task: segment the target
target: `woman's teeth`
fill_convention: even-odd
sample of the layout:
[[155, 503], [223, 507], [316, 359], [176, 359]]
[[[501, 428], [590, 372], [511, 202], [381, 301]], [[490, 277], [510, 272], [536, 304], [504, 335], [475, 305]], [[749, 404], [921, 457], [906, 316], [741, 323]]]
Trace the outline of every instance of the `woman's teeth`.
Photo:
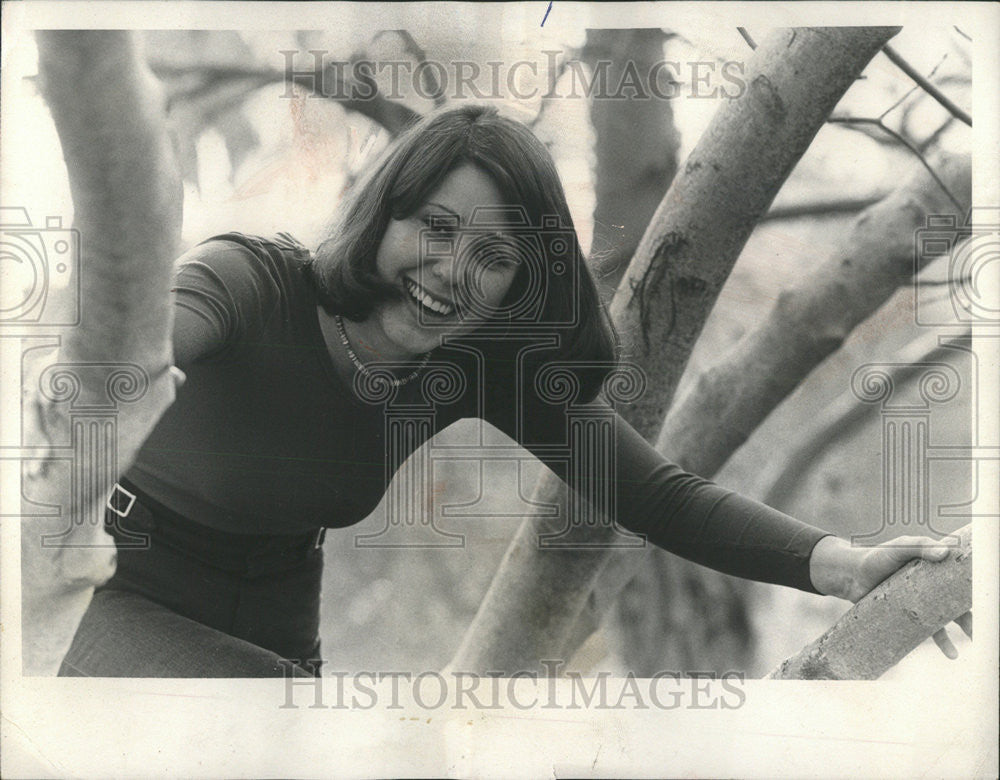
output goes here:
[[407, 279], [405, 282], [405, 286], [411, 297], [424, 307], [441, 316], [448, 316], [454, 312], [454, 306], [438, 300], [432, 297], [421, 287], [411, 280]]

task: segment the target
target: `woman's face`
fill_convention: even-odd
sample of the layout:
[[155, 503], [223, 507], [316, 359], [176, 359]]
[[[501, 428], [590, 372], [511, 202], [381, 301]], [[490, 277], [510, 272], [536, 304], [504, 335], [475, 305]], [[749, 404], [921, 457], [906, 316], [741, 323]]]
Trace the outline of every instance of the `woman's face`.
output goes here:
[[[374, 331], [368, 334], [374, 344], [382, 343], [381, 351], [387, 359], [418, 355], [438, 346], [442, 336], [469, 332], [483, 322], [489, 309], [498, 307], [511, 286], [519, 267], [516, 254], [505, 250], [503, 230], [469, 227], [476, 207], [500, 207], [505, 203], [494, 181], [480, 169], [470, 164], [463, 164], [447, 174], [442, 183], [411, 216], [390, 220], [376, 255], [376, 267], [383, 279], [399, 287], [403, 299], [382, 302], [364, 324]], [[476, 246], [486, 251], [465, 251]]]

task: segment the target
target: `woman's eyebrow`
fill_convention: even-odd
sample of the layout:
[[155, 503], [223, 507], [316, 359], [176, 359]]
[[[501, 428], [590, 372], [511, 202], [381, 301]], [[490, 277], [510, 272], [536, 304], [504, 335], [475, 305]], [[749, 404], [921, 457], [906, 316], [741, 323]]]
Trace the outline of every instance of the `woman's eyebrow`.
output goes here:
[[426, 205], [429, 206], [434, 206], [443, 210], [456, 217], [460, 219], [460, 215], [452, 209], [439, 203], [435, 202], [427, 202]]

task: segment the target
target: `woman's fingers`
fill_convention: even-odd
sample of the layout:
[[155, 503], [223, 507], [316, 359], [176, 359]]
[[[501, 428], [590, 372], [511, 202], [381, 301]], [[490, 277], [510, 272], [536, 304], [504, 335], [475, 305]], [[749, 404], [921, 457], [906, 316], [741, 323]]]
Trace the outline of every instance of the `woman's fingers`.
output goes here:
[[935, 643], [946, 657], [953, 660], [958, 658], [958, 652], [956, 648], [948, 635], [946, 629], [942, 628], [933, 634], [933, 639]]
[[972, 629], [972, 615], [971, 611], [958, 617], [955, 621], [969, 638], [971, 640], [973, 636]]
[[930, 561], [939, 562], [947, 558], [953, 546], [926, 537], [904, 536], [896, 539], [892, 542], [892, 547], [898, 550], [901, 558], [908, 560], [912, 558], [919, 558]]

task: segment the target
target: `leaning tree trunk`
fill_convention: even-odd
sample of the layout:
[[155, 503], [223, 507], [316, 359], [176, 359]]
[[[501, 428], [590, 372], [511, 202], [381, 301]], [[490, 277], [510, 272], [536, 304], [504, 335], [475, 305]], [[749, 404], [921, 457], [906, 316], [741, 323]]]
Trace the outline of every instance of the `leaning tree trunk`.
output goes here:
[[702, 475], [714, 475], [773, 409], [799, 384], [805, 375], [841, 346], [850, 332], [873, 313], [935, 255], [925, 251], [914, 257], [914, 236], [930, 216], [955, 212], [949, 192], [966, 212], [971, 204], [971, 160], [964, 156], [940, 156], [930, 163], [948, 189], [947, 193], [921, 165], [896, 190], [860, 214], [843, 243], [803, 284], [780, 294], [766, 321], [738, 342], [718, 363], [702, 373], [671, 409], [657, 439], [657, 447], [670, 452], [682, 467]]
[[[651, 391], [639, 401], [623, 406], [622, 414], [643, 435], [650, 439], [657, 433], [692, 348], [723, 283], [754, 227], [836, 104], [872, 57], [899, 28], [827, 28], [778, 30], [758, 47], [747, 70], [745, 94], [721, 107], [659, 207], [611, 304], [611, 314], [624, 339], [627, 359], [638, 364], [653, 381]], [[463, 671], [521, 670], [543, 658], [565, 658], [573, 638], [573, 627], [611, 550], [606, 543], [617, 532], [606, 523], [574, 529], [573, 542], [590, 545], [587, 549], [538, 549], [539, 534], [562, 532], [567, 522], [561, 482], [550, 474], [539, 480], [532, 501], [562, 504], [561, 520], [529, 518], [521, 525], [473, 622], [450, 666]]]
[[[710, 479], [774, 408], [827, 356], [839, 348], [851, 330], [877, 310], [916, 271], [912, 238], [929, 216], [953, 212], [952, 195], [966, 211], [971, 203], [971, 166], [968, 156], [939, 157], [932, 164], [947, 191], [921, 166], [891, 194], [861, 213], [841, 245], [801, 285], [780, 294], [766, 321], [739, 341], [721, 360], [698, 376], [671, 409], [656, 440], [659, 451], [689, 471]], [[624, 583], [629, 582], [618, 608], [625, 661], [639, 672], [650, 674], [661, 668], [695, 668], [708, 670], [751, 665], [753, 646], [745, 595], [737, 580], [655, 550], [640, 562], [633, 556], [617, 553], [602, 572], [592, 604], [611, 604]], [[585, 614], [579, 631], [592, 631], [601, 614]], [[668, 602], [661, 610], [642, 610], [642, 605], [652, 600]], [[925, 264], [933, 255], [923, 252], [918, 259]], [[699, 621], [686, 621], [691, 614], [705, 616]]]
[[129, 466], [146, 436], [174, 397], [175, 383], [171, 356], [169, 289], [172, 264], [179, 239], [181, 192], [155, 82], [141, 63], [132, 34], [119, 31], [57, 31], [38, 33], [39, 69], [45, 97], [53, 115], [67, 165], [80, 241], [81, 323], [66, 334], [54, 360], [38, 367], [38, 376], [26, 388], [25, 441], [41, 450], [40, 465], [25, 474], [24, 492], [32, 501], [60, 508], [61, 515], [24, 518], [21, 527], [23, 673], [55, 674], [96, 586], [113, 574], [116, 545], [104, 529], [104, 503], [118, 474]]
[[[611, 297], [638, 245], [643, 233], [676, 173], [680, 137], [674, 125], [671, 101], [654, 97], [630, 100], [625, 105], [619, 100], [602, 99], [598, 94], [590, 102], [590, 118], [595, 134], [595, 206], [591, 262], [596, 270], [602, 297]], [[646, 95], [656, 95], [650, 90], [663, 90], [663, 84], [648, 84], [649, 74], [662, 58], [666, 35], [660, 28], [588, 30], [580, 58], [590, 69], [595, 78], [606, 77], [608, 84], [615, 85], [631, 73], [637, 73], [636, 82]]]

